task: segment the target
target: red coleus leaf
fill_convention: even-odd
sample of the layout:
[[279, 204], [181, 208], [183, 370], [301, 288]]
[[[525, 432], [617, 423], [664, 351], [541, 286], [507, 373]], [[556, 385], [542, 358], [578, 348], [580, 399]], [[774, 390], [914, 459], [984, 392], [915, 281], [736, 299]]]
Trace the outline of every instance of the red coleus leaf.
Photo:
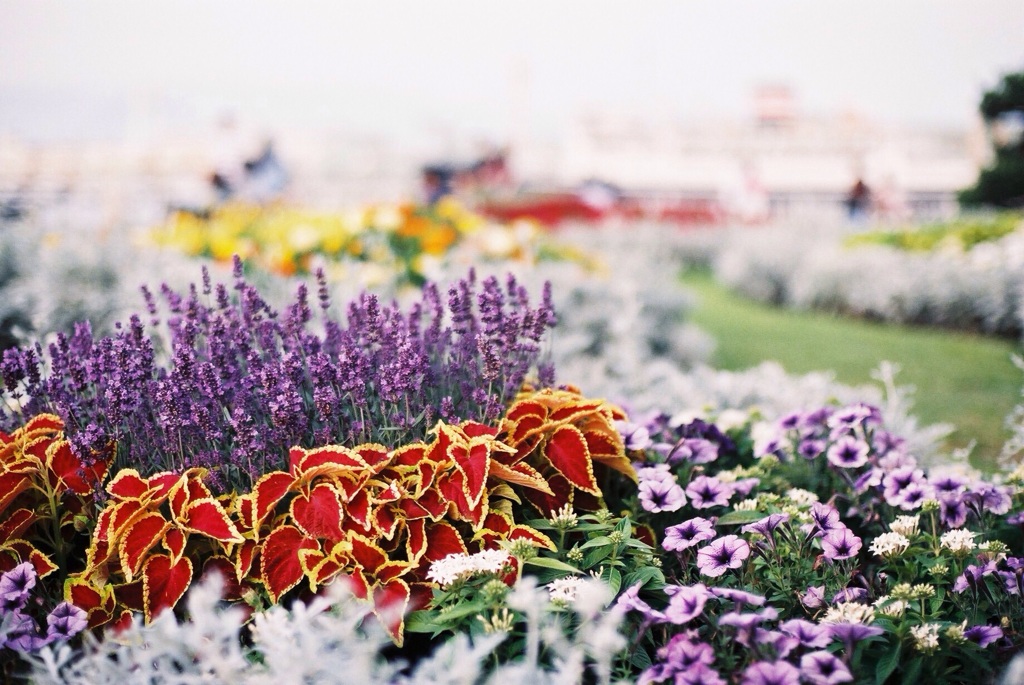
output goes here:
[[21, 537], [27, 528], [33, 524], [38, 518], [32, 510], [24, 508], [20, 508], [6, 515], [0, 524], [0, 543], [6, 542]]
[[141, 477], [137, 470], [130, 468], [120, 469], [117, 474], [106, 486], [107, 492], [114, 497], [123, 500], [141, 500], [150, 490], [148, 479]]
[[121, 570], [127, 582], [131, 582], [145, 560], [146, 553], [161, 540], [171, 525], [159, 512], [150, 512], [141, 517], [130, 525], [118, 542], [118, 553]]
[[145, 511], [142, 504], [137, 500], [124, 500], [124, 501], [109, 503], [100, 513], [93, 536], [94, 539], [109, 541], [114, 541], [118, 539], [127, 525]]
[[422, 443], [417, 442], [399, 447], [392, 453], [391, 457], [390, 464], [396, 466], [414, 466], [426, 460], [428, 452], [428, 446]]
[[425, 492], [415, 500], [417, 504], [429, 512], [431, 520], [437, 521], [445, 516], [449, 509], [449, 504], [435, 487]]
[[257, 529], [267, 516], [271, 513], [292, 487], [295, 481], [290, 474], [278, 471], [268, 473], [261, 477], [253, 487], [254, 517], [253, 528]]
[[32, 483], [32, 479], [26, 474], [10, 472], [0, 474], [0, 513], [4, 512], [19, 495], [30, 487]]
[[328, 476], [338, 473], [369, 470], [367, 463], [354, 451], [338, 445], [333, 445], [308, 450], [300, 456], [297, 463], [292, 466], [292, 474], [304, 482], [308, 482], [313, 478], [320, 475]]
[[339, 574], [348, 564], [350, 560], [349, 552], [351, 547], [347, 541], [337, 543], [329, 550], [325, 552], [319, 549], [300, 550], [299, 555], [299, 561], [304, 574], [310, 583], [310, 590], [314, 592], [321, 586], [328, 582]]
[[370, 587], [365, 575], [360, 568], [356, 567], [348, 573], [337, 576], [335, 582], [344, 584], [352, 594], [356, 598], [364, 600], [369, 599]]
[[427, 546], [422, 559], [427, 562], [432, 562], [442, 559], [450, 554], [467, 553], [466, 545], [458, 531], [451, 524], [444, 522], [439, 522], [427, 526], [426, 532]]
[[294, 587], [301, 581], [303, 574], [298, 555], [301, 549], [319, 549], [319, 544], [306, 536], [294, 526], [282, 525], [271, 532], [263, 541], [260, 555], [261, 579], [273, 603], [277, 603], [283, 595]]
[[339, 492], [329, 483], [318, 483], [307, 494], [300, 492], [292, 500], [290, 506], [291, 517], [296, 526], [306, 535], [313, 538], [322, 538], [334, 541], [340, 540], [344, 534], [342, 529], [343, 511]]
[[19, 563], [27, 561], [32, 563], [38, 577], [42, 579], [60, 568], [47, 556], [26, 540], [14, 540], [0, 546], [0, 550], [7, 553], [2, 555], [5, 559], [0, 568], [0, 572], [5, 572], [10, 570]]
[[513, 422], [518, 421], [527, 416], [538, 417], [542, 419], [546, 419], [548, 412], [547, 407], [538, 402], [530, 400], [522, 400], [515, 403], [506, 414], [506, 419]]
[[525, 462], [520, 462], [507, 466], [493, 459], [490, 466], [490, 474], [496, 478], [512, 484], [530, 488], [553, 495], [546, 479], [535, 469]]
[[535, 490], [528, 490], [523, 493], [528, 502], [536, 508], [543, 517], [549, 517], [553, 512], [558, 510], [566, 504], [572, 504], [574, 499], [573, 495], [574, 491], [572, 486], [565, 477], [558, 473], [552, 473], [547, 479], [551, 494], [546, 493]]
[[111, 620], [116, 607], [116, 602], [112, 585], [106, 584], [98, 587], [81, 578], [70, 578], [65, 582], [64, 591], [64, 599], [87, 612], [89, 628], [95, 628], [105, 624]]
[[388, 558], [384, 551], [379, 548], [372, 539], [354, 533], [350, 538], [352, 559], [355, 565], [363, 570], [367, 576], [374, 576], [378, 568], [387, 562]]
[[551, 551], [556, 551], [556, 545], [548, 536], [528, 526], [520, 524], [515, 524], [509, 532], [507, 536], [507, 540], [526, 540], [537, 546], [545, 548]]
[[226, 544], [234, 544], [241, 543], [244, 539], [219, 502], [211, 498], [203, 498], [189, 503], [185, 510], [181, 524], [183, 528], [189, 532], [201, 534]]
[[56, 415], [48, 413], [42, 413], [34, 416], [27, 422], [21, 430], [25, 433], [29, 433], [37, 431], [54, 434], [61, 432], [64, 428], [64, 424], [60, 417]]
[[407, 520], [406, 555], [410, 563], [418, 563], [419, 559], [426, 550], [427, 546], [426, 527], [426, 521], [423, 519]]
[[99, 483], [106, 471], [106, 461], [98, 461], [94, 466], [87, 470], [80, 459], [74, 454], [68, 441], [62, 440], [51, 443], [46, 453], [46, 464], [51, 485], [56, 492], [62, 493], [68, 490], [80, 495], [87, 495], [92, 492], [95, 485]]
[[236, 578], [240, 581], [250, 574], [256, 556], [260, 549], [259, 545], [256, 541], [250, 540], [246, 540], [236, 548], [234, 558]]
[[592, 460], [584, 437], [580, 430], [571, 425], [562, 425], [550, 435], [544, 448], [544, 455], [556, 469], [576, 488], [599, 496], [601, 494], [594, 476]]
[[166, 472], [162, 472], [149, 477], [148, 480], [152, 496], [154, 502], [163, 502], [171, 493], [172, 488], [180, 485], [184, 487], [191, 475], [200, 469], [189, 469], [184, 473]]
[[390, 463], [390, 453], [387, 447], [374, 443], [366, 443], [354, 447], [353, 450], [370, 468], [372, 472], [378, 473]]
[[570, 421], [574, 421], [585, 415], [600, 411], [605, 405], [604, 400], [578, 400], [567, 403], [553, 410], [549, 416], [549, 420], [555, 422]]
[[147, 561], [142, 571], [143, 593], [143, 606], [146, 622], [150, 622], [163, 610], [174, 607], [184, 594], [191, 582], [193, 574], [192, 561], [185, 556], [175, 564], [167, 555], [153, 555]]
[[227, 557], [217, 555], [207, 558], [203, 565], [201, 577], [205, 577], [212, 574], [218, 575], [223, 581], [222, 595], [223, 599], [230, 601], [237, 601], [241, 599], [244, 589], [241, 583], [239, 583], [235, 576], [233, 563]]
[[371, 516], [371, 506], [370, 497], [368, 493], [364, 488], [354, 493], [351, 499], [346, 504], [344, 512], [348, 518], [364, 531], [369, 531], [371, 526], [370, 518]]
[[161, 542], [163, 547], [167, 550], [170, 555], [172, 562], [177, 563], [184, 553], [187, 536], [180, 528], [172, 528], [165, 533]]
[[373, 590], [374, 612], [398, 647], [402, 646], [404, 639], [404, 617], [410, 600], [410, 589], [408, 584], [400, 579], [395, 579]]
[[492, 437], [496, 436], [499, 428], [472, 421], [466, 421], [459, 425], [467, 437], [471, 438], [483, 436], [488, 436]]
[[450, 451], [452, 457], [458, 470], [462, 472], [469, 504], [474, 507], [478, 506], [485, 489], [490, 466], [490, 447], [488, 443], [475, 441], [467, 445], [454, 445]]
[[380, 536], [388, 540], [392, 540], [399, 523], [400, 519], [397, 515], [392, 505], [378, 507], [374, 514], [374, 528]]

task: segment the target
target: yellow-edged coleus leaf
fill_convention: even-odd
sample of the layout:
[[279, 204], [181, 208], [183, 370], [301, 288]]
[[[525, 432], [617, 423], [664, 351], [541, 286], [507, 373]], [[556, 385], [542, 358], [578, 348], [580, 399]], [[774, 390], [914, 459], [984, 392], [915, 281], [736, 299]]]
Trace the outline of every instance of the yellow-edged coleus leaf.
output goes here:
[[254, 561], [260, 550], [260, 545], [255, 540], [245, 540], [242, 544], [235, 548], [233, 556], [234, 560], [236, 579], [240, 582], [251, 573]]
[[0, 523], [0, 543], [7, 542], [16, 539], [21, 538], [24, 533], [39, 517], [33, 511], [26, 508], [20, 508], [6, 515]]
[[72, 576], [65, 581], [63, 596], [65, 600], [86, 612], [88, 619], [88, 627], [95, 628], [110, 622], [116, 608], [116, 602], [113, 585], [107, 584], [96, 585], [83, 578]]
[[420, 559], [421, 567], [425, 561], [428, 567], [430, 563], [442, 559], [450, 554], [464, 554], [468, 552], [465, 542], [455, 527], [444, 521], [428, 524], [426, 528], [426, 547]]
[[357, 528], [367, 533], [372, 527], [372, 506], [370, 496], [366, 489], [360, 489], [354, 493], [350, 500], [346, 503], [344, 512], [347, 518], [347, 528], [353, 528], [352, 523]]
[[215, 498], [207, 497], [190, 502], [185, 509], [181, 522], [182, 528], [188, 532], [201, 534], [225, 544], [238, 544], [245, 540], [220, 503]]
[[[163, 472], [153, 475], [148, 478], [153, 503], [154, 502], [162, 502], [168, 498], [171, 494], [173, 489], [177, 487], [185, 487], [191, 478], [195, 477], [196, 469], [188, 469], [185, 473]], [[205, 474], [205, 469], [201, 471]]]
[[162, 546], [168, 553], [173, 563], [176, 563], [183, 556], [187, 539], [186, 533], [179, 528], [172, 527], [165, 533], [161, 542]]
[[570, 400], [561, 405], [552, 409], [548, 417], [548, 421], [557, 422], [574, 421], [589, 414], [601, 411], [606, 403], [602, 400], [591, 400], [579, 399], [577, 400]]
[[216, 573], [222, 580], [221, 596], [225, 601], [238, 601], [242, 599], [244, 589], [240, 582], [236, 581], [233, 562], [223, 555], [213, 555], [204, 561], [200, 577], [206, 577], [212, 573]]
[[150, 487], [148, 479], [141, 476], [136, 469], [126, 468], [120, 470], [106, 486], [106, 491], [112, 496], [121, 500], [131, 500], [140, 501], [149, 493]]
[[413, 564], [418, 564], [420, 558], [426, 550], [427, 544], [426, 527], [427, 523], [425, 519], [419, 518], [420, 519], [407, 520], [406, 525], [407, 532], [405, 544], [407, 559]]
[[503, 464], [497, 460], [491, 460], [490, 472], [493, 477], [509, 483], [537, 490], [549, 494], [553, 494], [547, 481], [540, 473], [526, 462], [520, 462], [510, 465]]
[[388, 504], [377, 507], [374, 513], [373, 520], [373, 526], [378, 535], [388, 540], [392, 540], [401, 519], [399, 515], [400, 511], [395, 509], [394, 505]]
[[300, 550], [299, 559], [305, 577], [309, 580], [311, 592], [316, 592], [318, 588], [329, 582], [345, 569], [351, 559], [349, 555], [350, 547], [349, 541], [339, 541], [326, 551], [318, 549]]
[[537, 490], [527, 490], [522, 493], [527, 501], [536, 508], [543, 517], [548, 517], [565, 505], [574, 503], [574, 489], [567, 479], [559, 473], [553, 472], [546, 479], [550, 489], [550, 494]]
[[344, 516], [341, 494], [331, 482], [321, 482], [313, 486], [308, 493], [302, 492], [297, 493], [290, 503], [290, 510], [292, 521], [306, 535], [313, 538], [322, 538], [335, 542], [340, 541], [344, 534], [342, 523]]
[[296, 527], [289, 525], [283, 525], [274, 529], [262, 542], [260, 554], [260, 579], [267, 591], [273, 603], [277, 603], [284, 594], [296, 586], [302, 580], [303, 572], [299, 560], [299, 551], [306, 549], [320, 549], [319, 543], [306, 536]]
[[375, 587], [373, 591], [374, 612], [392, 639], [396, 646], [401, 647], [404, 641], [404, 617], [409, 604], [410, 596], [410, 587], [403, 579], [394, 579], [384, 584]]
[[364, 443], [353, 448], [353, 450], [369, 467], [372, 473], [378, 473], [384, 468], [388, 466], [391, 460], [391, 452], [383, 445], [376, 443]]
[[351, 546], [350, 552], [353, 564], [362, 570], [367, 577], [376, 577], [376, 570], [388, 562], [388, 556], [378, 545], [374, 539], [358, 534], [351, 534], [348, 539]]
[[584, 436], [580, 430], [570, 425], [562, 425], [555, 429], [547, 440], [543, 450], [543, 455], [557, 471], [561, 474], [577, 489], [599, 496], [601, 492], [595, 480], [592, 461]]
[[130, 523], [148, 512], [144, 505], [138, 500], [130, 499], [121, 501], [109, 502], [99, 514], [93, 534], [94, 539], [116, 542]]
[[94, 489], [106, 476], [108, 461], [104, 459], [98, 459], [86, 466], [79, 457], [74, 453], [68, 440], [60, 440], [51, 443], [46, 452], [46, 464], [48, 476], [55, 491], [59, 493], [70, 491], [82, 496], [89, 495]]
[[391, 453], [390, 464], [394, 466], [415, 466], [423, 462], [428, 460], [429, 449], [427, 445], [421, 442], [417, 442], [399, 447]]
[[532, 543], [536, 546], [542, 547], [551, 551], [556, 551], [556, 546], [549, 536], [529, 526], [522, 524], [514, 524], [507, 535], [507, 540], [526, 540]]
[[254, 516], [253, 529], [257, 530], [266, 518], [293, 487], [294, 479], [289, 473], [274, 471], [266, 474], [259, 479], [253, 488], [252, 494], [254, 503]]
[[497, 427], [484, 424], [469, 420], [460, 423], [459, 427], [467, 438], [474, 438], [488, 436], [492, 438], [496, 436], [499, 430]]
[[31, 562], [38, 577], [42, 578], [48, 576], [59, 568], [49, 557], [26, 540], [13, 540], [0, 545], [0, 551], [5, 553], [0, 555], [3, 559], [0, 563], [0, 573], [10, 570], [19, 563], [26, 562]]
[[142, 569], [143, 609], [147, 623], [151, 622], [163, 610], [174, 607], [189, 587], [193, 574], [192, 561], [187, 557], [183, 557], [175, 563], [166, 554], [151, 555]]
[[463, 474], [466, 493], [470, 506], [475, 507], [479, 505], [481, 497], [483, 496], [490, 468], [490, 441], [476, 439], [467, 444], [451, 446], [450, 453], [457, 469]]
[[524, 399], [515, 402], [504, 417], [509, 421], [516, 422], [527, 416], [538, 417], [543, 420], [547, 418], [548, 410], [546, 406], [532, 399]]
[[20, 494], [28, 489], [32, 486], [32, 479], [30, 475], [24, 473], [6, 472], [0, 474], [0, 513], [3, 513], [14, 501]]
[[120, 538], [118, 544], [118, 556], [121, 570], [127, 582], [131, 582], [142, 566], [150, 549], [160, 541], [171, 525], [159, 512], [150, 512], [137, 519], [131, 524]]
[[369, 472], [370, 468], [358, 453], [350, 449], [337, 445], [332, 445], [306, 450], [299, 456], [298, 460], [292, 462], [291, 471], [294, 476], [304, 484], [308, 483], [318, 476], [331, 477], [335, 474], [357, 472]]

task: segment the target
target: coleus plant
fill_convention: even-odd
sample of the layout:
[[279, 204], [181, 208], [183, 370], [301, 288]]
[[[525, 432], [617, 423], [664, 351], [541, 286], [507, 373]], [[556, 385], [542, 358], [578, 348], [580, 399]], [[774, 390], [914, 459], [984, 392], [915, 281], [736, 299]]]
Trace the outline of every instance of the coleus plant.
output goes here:
[[91, 626], [127, 618], [133, 610], [143, 612], [147, 620], [177, 603], [197, 574], [214, 567], [229, 578], [228, 598], [280, 602], [288, 593], [317, 590], [344, 577], [357, 595], [373, 599], [394, 639], [401, 641], [403, 614], [410, 605], [419, 606], [430, 597], [429, 566], [450, 554], [493, 549], [507, 539], [553, 550], [551, 539], [523, 523], [519, 512], [524, 500], [544, 512], [567, 506], [599, 508], [602, 495], [597, 478], [615, 472], [636, 479], [613, 421], [622, 418], [621, 411], [601, 400], [588, 400], [572, 390], [543, 390], [522, 393], [497, 427], [470, 421], [454, 424], [437, 423], [430, 441], [417, 441], [392, 449], [376, 443], [291, 449], [288, 469], [265, 473], [249, 492], [215, 496], [205, 482], [208, 472], [200, 467], [144, 477], [131, 468], [120, 471], [105, 488], [110, 498], [97, 521], [84, 570], [68, 580], [67, 598], [88, 611]]

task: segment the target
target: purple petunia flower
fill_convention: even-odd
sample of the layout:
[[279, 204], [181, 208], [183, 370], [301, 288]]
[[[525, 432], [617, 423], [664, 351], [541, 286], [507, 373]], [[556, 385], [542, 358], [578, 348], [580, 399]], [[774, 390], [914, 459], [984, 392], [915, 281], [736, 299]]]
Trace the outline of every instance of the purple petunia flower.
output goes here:
[[803, 424], [804, 416], [803, 412], [793, 412], [784, 416], [778, 420], [778, 427], [785, 431], [793, 430], [798, 428]]
[[639, 498], [641, 505], [645, 511], [656, 513], [664, 511], [676, 511], [686, 504], [686, 496], [681, 487], [675, 482], [667, 480], [648, 480], [640, 482], [639, 489]]
[[664, 620], [664, 615], [662, 612], [655, 610], [647, 603], [643, 600], [639, 598], [639, 592], [643, 583], [636, 583], [620, 595], [616, 602], [617, 606], [627, 611], [633, 610], [638, 612], [645, 616], [645, 620], [659, 622]]
[[686, 494], [690, 500], [690, 504], [696, 509], [702, 509], [717, 506], [726, 506], [733, 493], [731, 488], [716, 478], [701, 475], [694, 478], [686, 488]]
[[809, 609], [816, 609], [825, 605], [824, 592], [824, 586], [809, 586], [805, 592], [800, 597], [801, 604]]
[[706, 665], [701, 664], [696, 667], [689, 670], [676, 673], [675, 680], [675, 685], [727, 685], [726, 681], [721, 677], [718, 671]]
[[856, 403], [839, 409], [828, 418], [827, 425], [835, 431], [845, 431], [861, 426], [879, 425], [882, 419], [880, 410], [876, 407], [863, 403]]
[[805, 439], [800, 442], [797, 448], [797, 454], [808, 460], [812, 460], [820, 456], [825, 451], [826, 447], [825, 441], [818, 439]]
[[741, 567], [750, 554], [750, 548], [747, 542], [735, 535], [727, 535], [713, 541], [698, 552], [697, 564], [700, 574], [711, 577], [717, 577], [722, 575], [729, 569], [735, 569]]
[[902, 501], [901, 492], [910, 485], [915, 483], [923, 485], [927, 483], [926, 479], [922, 470], [911, 466], [907, 466], [892, 470], [885, 474], [882, 481], [883, 495], [889, 505], [896, 506]]
[[908, 485], [891, 498], [887, 498], [887, 502], [891, 505], [906, 510], [914, 510], [920, 508], [924, 500], [934, 498], [934, 490], [929, 484], [916, 482]]
[[761, 535], [768, 539], [773, 548], [775, 547], [774, 533], [778, 526], [790, 519], [789, 514], [783, 513], [775, 513], [761, 519], [753, 523], [745, 525], [741, 527], [741, 532], [746, 533], [756, 533]]
[[647, 427], [643, 424], [626, 421], [617, 421], [613, 424], [623, 438], [624, 445], [627, 450], [644, 450], [651, 446], [652, 442], [650, 433]]
[[856, 588], [848, 587], [840, 590], [832, 596], [831, 603], [836, 604], [844, 602], [864, 602], [867, 597], [867, 590], [863, 588]]
[[702, 584], [698, 584], [691, 586], [683, 586], [678, 588], [671, 597], [669, 604], [664, 611], [664, 615], [667, 621], [679, 625], [685, 624], [702, 613], [709, 595], [707, 587]]
[[669, 459], [670, 463], [674, 464], [686, 461], [693, 464], [705, 464], [717, 460], [719, 455], [719, 446], [715, 443], [702, 438], [683, 438], [674, 448]]
[[665, 536], [662, 544], [663, 548], [669, 551], [682, 551], [707, 540], [713, 539], [715, 535], [714, 525], [710, 520], [700, 517], [695, 517], [683, 522], [665, 529]]
[[1005, 486], [996, 485], [991, 483], [986, 483], [975, 490], [982, 498], [981, 504], [984, 511], [998, 515], [1002, 515], [1008, 513], [1012, 504], [1012, 499], [1010, 495], [1010, 489]]
[[968, 514], [968, 509], [962, 496], [954, 493], [942, 494], [940, 492], [938, 499], [940, 507], [939, 508], [940, 520], [943, 526], [951, 529], [963, 527], [967, 520]]
[[978, 625], [967, 628], [964, 632], [964, 637], [969, 640], [978, 644], [980, 647], [984, 648], [1003, 637], [1003, 631], [999, 626]]
[[830, 625], [830, 630], [832, 637], [843, 642], [848, 655], [852, 654], [856, 643], [866, 639], [880, 635], [884, 633], [883, 628], [857, 623], [835, 623]]
[[88, 624], [88, 615], [84, 610], [66, 601], [56, 606], [47, 617], [47, 636], [48, 640], [58, 639], [63, 640], [69, 639], [86, 628]]
[[827, 460], [837, 467], [850, 469], [862, 466], [867, 463], [870, 450], [868, 444], [852, 436], [842, 436], [827, 451]]
[[839, 513], [833, 506], [819, 502], [813, 502], [811, 509], [811, 519], [820, 531], [828, 531], [839, 528], [845, 528], [845, 524], [841, 524]]
[[799, 640], [802, 646], [814, 648], [825, 648], [831, 641], [831, 632], [827, 627], [802, 619], [791, 619], [779, 625], [781, 631]]
[[799, 685], [800, 673], [797, 668], [785, 661], [770, 662], [766, 661], [759, 661], [747, 667], [743, 673], [741, 683], [743, 685]]
[[[777, 659], [784, 659], [795, 649], [800, 646], [800, 641], [796, 638], [784, 633], [774, 630], [767, 630], [758, 626], [754, 631], [753, 640], [753, 644], [759, 648], [768, 647]], [[760, 654], [765, 655], [764, 650]]]
[[862, 541], [848, 527], [830, 529], [819, 539], [825, 558], [833, 561], [849, 559], [857, 556], [862, 546]]
[[962, 574], [954, 581], [953, 592], [959, 594], [970, 588], [976, 588], [981, 579], [996, 572], [997, 568], [995, 562], [990, 561], [981, 566], [972, 564], [967, 566]]
[[744, 604], [751, 606], [761, 606], [765, 604], [766, 600], [764, 596], [733, 588], [717, 587], [711, 587], [710, 591], [712, 595], [726, 601], [734, 601], [737, 605]]
[[806, 681], [815, 685], [832, 685], [852, 681], [853, 677], [846, 665], [838, 658], [827, 651], [822, 650], [805, 654], [801, 657], [800, 666], [800, 674]]
[[0, 575], [0, 608], [9, 611], [13, 609], [20, 609], [24, 607], [36, 583], [36, 572], [32, 563], [27, 561], [19, 564], [12, 569]]

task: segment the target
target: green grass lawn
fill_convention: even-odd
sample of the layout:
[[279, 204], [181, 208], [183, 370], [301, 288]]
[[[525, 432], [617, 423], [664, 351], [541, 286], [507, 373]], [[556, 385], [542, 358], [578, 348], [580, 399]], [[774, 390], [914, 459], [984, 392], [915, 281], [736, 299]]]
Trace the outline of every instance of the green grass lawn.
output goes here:
[[717, 284], [708, 273], [690, 272], [682, 280], [701, 300], [691, 319], [718, 340], [713, 363], [721, 369], [741, 370], [767, 360], [777, 360], [791, 374], [831, 369], [839, 382], [856, 385], [873, 382], [869, 373], [884, 359], [899, 364], [898, 384], [916, 386], [914, 413], [925, 423], [947, 422], [958, 428], [951, 438], [951, 446], [962, 446], [975, 439], [978, 443], [971, 461], [979, 468], [990, 470], [1007, 435], [1002, 423], [1019, 398], [1024, 375], [1012, 363], [1010, 354], [1022, 352], [1020, 346], [1010, 341], [960, 333], [851, 320], [825, 314], [784, 310], [750, 301]]

